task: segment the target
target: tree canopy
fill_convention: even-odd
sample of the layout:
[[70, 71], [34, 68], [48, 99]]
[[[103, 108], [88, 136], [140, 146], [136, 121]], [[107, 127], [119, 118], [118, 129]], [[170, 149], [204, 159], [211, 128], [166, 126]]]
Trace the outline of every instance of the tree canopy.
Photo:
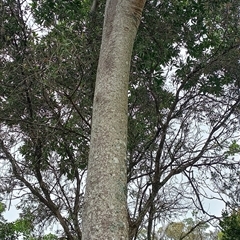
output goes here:
[[[240, 97], [239, 62], [240, 28], [239, 1], [235, 0], [206, 1], [202, 0], [161, 0], [147, 1], [144, 10], [132, 55], [128, 97], [127, 191], [129, 231], [130, 239], [136, 239], [145, 231], [148, 239], [152, 239], [155, 227], [162, 221], [168, 221], [190, 210], [199, 211], [207, 217], [212, 217], [204, 203], [209, 199], [214, 198], [225, 202], [224, 193], [228, 196], [228, 204], [239, 205], [239, 161], [235, 154], [239, 152], [239, 109]], [[99, 55], [105, 3], [100, 0], [96, 11], [90, 14], [91, 2], [86, 0], [61, 1], [38, 1], [2, 0], [0, 4], [0, 160], [1, 167], [0, 176], [1, 181], [0, 192], [1, 201], [18, 200], [22, 216], [31, 215], [31, 224], [41, 237], [42, 229], [51, 226], [58, 226], [57, 234], [72, 239], [82, 239], [82, 215], [89, 150], [93, 99], [97, 66]]]

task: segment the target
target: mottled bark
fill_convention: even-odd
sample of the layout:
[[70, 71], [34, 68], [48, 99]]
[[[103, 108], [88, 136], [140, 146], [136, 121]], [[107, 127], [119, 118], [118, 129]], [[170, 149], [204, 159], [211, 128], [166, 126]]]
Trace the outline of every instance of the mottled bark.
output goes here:
[[91, 140], [85, 201], [83, 217], [83, 240], [100, 239], [128, 239], [128, 227], [126, 197], [127, 186], [126, 171], [126, 154], [127, 132], [127, 97], [131, 55], [134, 41], [144, 5], [146, 0], [108, 0], [106, 4], [104, 25], [101, 49], [97, 73], [93, 110]]

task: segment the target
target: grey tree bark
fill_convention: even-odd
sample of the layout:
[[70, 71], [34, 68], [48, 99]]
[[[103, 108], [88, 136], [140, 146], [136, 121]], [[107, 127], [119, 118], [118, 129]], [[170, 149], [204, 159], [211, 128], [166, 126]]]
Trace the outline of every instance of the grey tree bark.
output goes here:
[[93, 108], [92, 126], [91, 139], [86, 190], [83, 217], [83, 240], [102, 239], [114, 239], [118, 240], [123, 239], [128, 239], [128, 230], [127, 205], [126, 198], [127, 192], [126, 169], [127, 122], [128, 84], [131, 58], [134, 41], [140, 21], [143, 8], [146, 0], [107, 0], [105, 11], [105, 15], [101, 48], [98, 66]]

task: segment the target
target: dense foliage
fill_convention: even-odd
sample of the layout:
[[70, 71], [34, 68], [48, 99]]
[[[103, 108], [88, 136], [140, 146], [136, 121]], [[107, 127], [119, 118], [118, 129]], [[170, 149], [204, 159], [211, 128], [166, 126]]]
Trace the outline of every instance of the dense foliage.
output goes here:
[[[15, 240], [19, 239], [28, 240], [38, 240], [39, 238], [34, 236], [33, 231], [34, 228], [31, 222], [31, 215], [25, 215], [24, 218], [20, 218], [12, 222], [8, 222], [3, 216], [4, 211], [6, 211], [6, 206], [2, 203], [0, 203], [0, 239], [9, 240]], [[46, 234], [40, 239], [45, 240], [54, 240], [58, 239], [56, 235], [50, 234]]]
[[[233, 156], [240, 151], [238, 145], [240, 88], [239, 72], [240, 46], [239, 4], [238, 0], [204, 1], [186, 0], [154, 1], [147, 2], [134, 50], [129, 87], [129, 121], [127, 162], [128, 170], [128, 198], [130, 233], [130, 239], [137, 239], [138, 234], [145, 232], [147, 239], [151, 239], [152, 234], [159, 221], [166, 221], [191, 209], [202, 212], [207, 219], [209, 213], [204, 204], [204, 200], [215, 197], [224, 201], [224, 194], [228, 195], [231, 203], [238, 204], [240, 198], [234, 198], [238, 193], [239, 160]], [[2, 200], [17, 199], [23, 216], [31, 215], [31, 223], [36, 234], [42, 235], [40, 230], [53, 225], [58, 226], [57, 233], [70, 239], [81, 239], [81, 221], [88, 156], [91, 124], [91, 113], [95, 78], [100, 45], [104, 4], [99, 4], [96, 12], [89, 14], [91, 2], [78, 0], [70, 1], [39, 1], [1, 0], [0, 11], [0, 145], [1, 182], [0, 191]]]
[[220, 221], [220, 225], [222, 229], [222, 230], [219, 235], [219, 239], [222, 240], [232, 240], [232, 239], [236, 240], [240, 239], [240, 216], [239, 211], [233, 211], [230, 215], [229, 212], [225, 211], [222, 215], [223, 219]]

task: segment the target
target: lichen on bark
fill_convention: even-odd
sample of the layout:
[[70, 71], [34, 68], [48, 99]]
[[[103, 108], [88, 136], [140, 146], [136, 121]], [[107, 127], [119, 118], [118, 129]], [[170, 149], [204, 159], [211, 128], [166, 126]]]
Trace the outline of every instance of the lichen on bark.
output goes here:
[[145, 1], [143, 0], [108, 0], [106, 5], [102, 41], [99, 61], [98, 66], [93, 109], [91, 139], [87, 180], [83, 219], [83, 240], [100, 239], [128, 239], [128, 222], [126, 196], [127, 183], [126, 170], [127, 121], [128, 89], [128, 83], [132, 50], [134, 41]]

